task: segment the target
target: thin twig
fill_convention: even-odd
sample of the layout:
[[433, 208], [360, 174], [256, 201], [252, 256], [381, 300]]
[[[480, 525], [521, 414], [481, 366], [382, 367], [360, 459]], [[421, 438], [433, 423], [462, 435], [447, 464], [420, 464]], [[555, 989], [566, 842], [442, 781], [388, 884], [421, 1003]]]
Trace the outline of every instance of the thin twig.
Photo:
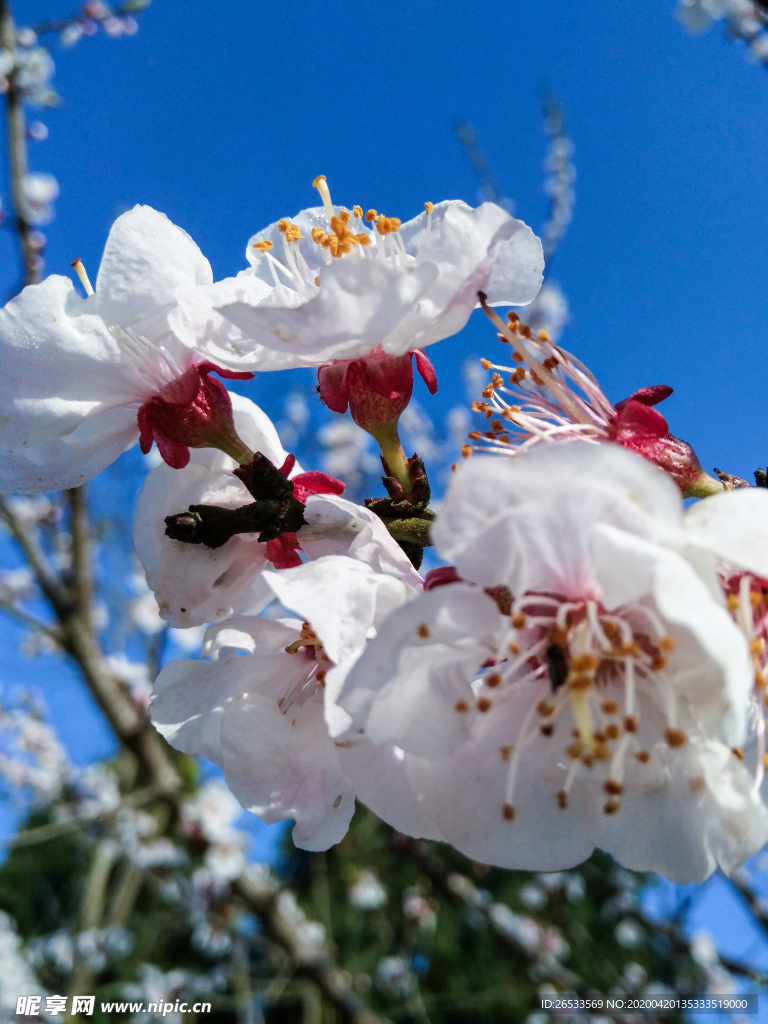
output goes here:
[[[5, 97], [7, 119], [10, 180], [13, 205], [15, 216], [15, 229], [19, 239], [23, 269], [24, 284], [31, 284], [39, 281], [39, 261], [37, 249], [33, 242], [34, 227], [23, 217], [24, 201], [24, 181], [28, 171], [27, 152], [27, 133], [22, 94], [16, 83], [16, 72], [12, 71], [8, 78], [8, 86]], [[9, 0], [0, 0], [0, 46], [14, 53], [16, 48], [16, 29]]]

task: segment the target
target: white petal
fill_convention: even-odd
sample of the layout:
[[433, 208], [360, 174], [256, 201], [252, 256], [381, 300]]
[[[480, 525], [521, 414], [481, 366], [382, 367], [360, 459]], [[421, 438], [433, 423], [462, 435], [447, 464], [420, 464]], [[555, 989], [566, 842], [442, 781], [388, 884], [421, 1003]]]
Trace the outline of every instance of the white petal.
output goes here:
[[[175, 470], [163, 464], [151, 471], [139, 496], [133, 541], [163, 616], [174, 625], [186, 627], [224, 619], [241, 612], [257, 610], [258, 602], [254, 588], [267, 561], [265, 545], [258, 543], [256, 534], [236, 535], [217, 549], [172, 540], [165, 535], [165, 517], [186, 510], [191, 504], [212, 504], [234, 508], [250, 503], [254, 499], [232, 472], [237, 464], [226, 455], [212, 449], [192, 449], [190, 463], [184, 469]], [[233, 393], [232, 400], [236, 427], [241, 438], [253, 451], [261, 451], [279, 467], [286, 457], [271, 421], [254, 403]]]
[[435, 281], [437, 270], [432, 264], [410, 268], [391, 267], [376, 259], [338, 259], [320, 271], [322, 285], [316, 297], [295, 308], [262, 305], [254, 307], [242, 302], [224, 306], [219, 311], [234, 323], [254, 345], [273, 349], [278, 357], [285, 357], [285, 366], [305, 365], [312, 366], [337, 358], [349, 359], [368, 354], [400, 321]]
[[444, 757], [468, 737], [469, 716], [453, 710], [456, 700], [474, 701], [470, 684], [478, 668], [498, 648], [496, 635], [501, 620], [496, 606], [492, 600], [476, 588], [463, 584], [450, 584], [426, 593], [393, 612], [384, 622], [348, 675], [338, 703], [352, 716], [355, 725], [353, 736], [362, 732], [375, 744], [394, 744], [413, 754], [433, 758]]
[[310, 558], [314, 559], [327, 555], [347, 555], [370, 566], [374, 572], [389, 574], [420, 590], [423, 581], [402, 549], [393, 539], [379, 517], [366, 508], [335, 495], [311, 495], [306, 503], [305, 516], [308, 525], [300, 529], [299, 538], [303, 549]]
[[149, 712], [154, 726], [172, 746], [186, 753], [205, 756], [216, 763], [222, 764], [221, 727], [224, 712], [229, 704], [238, 694], [247, 690], [251, 682], [249, 659], [233, 655], [215, 662], [184, 660], [173, 661], [163, 668], [155, 681]]
[[544, 259], [541, 241], [526, 224], [516, 220], [516, 229], [512, 236], [500, 244], [486, 290], [489, 305], [527, 305], [537, 296], [543, 281]]
[[187, 232], [173, 224], [165, 215], [147, 206], [138, 205], [116, 219], [109, 234], [95, 286], [97, 308], [107, 325], [116, 324], [126, 326], [162, 311], [172, 302], [175, 289], [187, 286], [211, 284], [213, 279], [209, 264]]
[[636, 600], [643, 595], [653, 595], [658, 612], [665, 621], [681, 627], [693, 638], [706, 659], [698, 656], [699, 663], [709, 660], [719, 668], [720, 679], [705, 686], [706, 673], [692, 663], [687, 697], [692, 704], [700, 704], [700, 714], [707, 712], [719, 720], [723, 739], [731, 746], [741, 746], [744, 740], [748, 702], [753, 684], [753, 672], [745, 639], [726, 609], [714, 600], [707, 587], [683, 558], [676, 553], [607, 525], [597, 525], [594, 535], [594, 557], [602, 587], [604, 604], [610, 609]]
[[516, 461], [490, 457], [473, 458], [464, 462], [454, 476], [444, 504], [431, 531], [439, 555], [455, 564], [461, 576], [484, 585], [508, 584], [515, 595], [532, 589], [582, 597], [597, 587], [590, 550], [590, 535], [594, 522], [610, 522], [641, 536], [660, 529], [678, 530], [681, 519], [679, 492], [664, 473], [634, 454], [613, 445], [571, 444], [540, 446]]
[[312, 698], [294, 714], [283, 714], [276, 704], [255, 694], [247, 694], [235, 701], [228, 710], [222, 731], [225, 776], [228, 786], [244, 806], [270, 823], [292, 817], [297, 822], [293, 832], [294, 843], [302, 849], [323, 850], [343, 839], [354, 811], [354, 791], [340, 765], [335, 745], [328, 735], [319, 698]]
[[711, 551], [734, 567], [755, 573], [768, 579], [768, 490], [756, 488], [745, 488], [727, 492], [697, 502], [685, 512], [686, 538], [689, 544]]
[[409, 836], [439, 841], [443, 838], [438, 827], [426, 812], [422, 800], [415, 795], [409, 783], [407, 765], [413, 758], [394, 746], [377, 747], [370, 743], [364, 742], [338, 746], [338, 752], [341, 765], [354, 787], [358, 798], [370, 808], [376, 815], [397, 830]]
[[677, 752], [668, 754], [668, 774], [665, 784], [645, 790], [634, 789], [623, 796], [620, 811], [604, 820], [599, 844], [633, 871], [658, 871], [676, 883], [701, 882], [719, 866], [728, 874], [768, 841], [768, 812], [762, 804], [745, 767], [725, 746], [715, 742], [696, 739]]
[[358, 656], [365, 646], [369, 630], [385, 613], [414, 596], [414, 590], [395, 577], [373, 573], [366, 564], [344, 556], [326, 556], [291, 569], [264, 572], [264, 577], [282, 604], [308, 621], [321, 640], [330, 659], [338, 666]]
[[138, 433], [135, 409], [118, 407], [85, 419], [74, 431], [60, 438], [21, 448], [0, 448], [0, 493], [40, 494], [79, 486], [94, 477], [137, 441]]
[[28, 286], [0, 311], [0, 355], [4, 368], [0, 383], [0, 446], [18, 449], [53, 440], [71, 432], [90, 414], [131, 399], [121, 368], [123, 358], [116, 339], [108, 332], [102, 320], [88, 309], [87, 303], [76, 295], [71, 280], [53, 275], [39, 284]]
[[587, 786], [573, 786], [566, 809], [559, 808], [555, 795], [565, 780], [566, 770], [557, 765], [554, 748], [549, 746], [550, 741], [540, 737], [531, 744], [521, 760], [513, 796], [514, 820], [503, 818], [509, 762], [502, 758], [499, 748], [512, 746], [518, 739], [517, 732], [531, 702], [531, 687], [524, 687], [500, 708], [495, 708], [476, 723], [474, 736], [447, 759], [431, 761], [414, 760], [407, 769], [413, 790], [421, 797], [425, 810], [436, 821], [447, 841], [469, 857], [487, 864], [513, 869], [551, 871], [573, 867], [588, 857], [593, 850], [600, 823], [601, 806]]

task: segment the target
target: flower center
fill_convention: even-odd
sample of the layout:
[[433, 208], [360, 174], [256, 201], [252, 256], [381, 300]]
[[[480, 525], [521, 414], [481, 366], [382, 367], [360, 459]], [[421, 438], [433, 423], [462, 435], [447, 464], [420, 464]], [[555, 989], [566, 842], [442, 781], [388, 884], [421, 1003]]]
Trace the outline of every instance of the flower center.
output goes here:
[[302, 626], [300, 638], [285, 647], [286, 653], [294, 655], [302, 651], [313, 662], [308, 669], [308, 677], [298, 680], [277, 703], [282, 713], [286, 714], [294, 707], [301, 707], [315, 694], [324, 688], [326, 675], [329, 668], [333, 667], [333, 663], [326, 654], [321, 640], [316, 634], [309, 623], [305, 621]]
[[[580, 776], [601, 781], [605, 795], [604, 812], [611, 815], [619, 810], [627, 762], [631, 757], [642, 767], [651, 761], [651, 748], [660, 741], [673, 748], [685, 745], [688, 736], [678, 725], [678, 695], [666, 669], [669, 654], [675, 650], [675, 642], [654, 610], [641, 603], [608, 612], [594, 599], [571, 601], [546, 594], [526, 594], [514, 601], [500, 649], [473, 684], [475, 713], [504, 715], [505, 698], [513, 687], [531, 697], [520, 727], [498, 751], [507, 773], [502, 816], [506, 821], [515, 819], [514, 796], [518, 773], [532, 744], [545, 743], [552, 745], [552, 764], [557, 766], [555, 797], [559, 807], [565, 810], [573, 783]], [[472, 711], [469, 701], [460, 700], [453, 705], [458, 714]]]
[[[326, 177], [320, 174], [313, 182], [321, 197], [328, 221], [328, 231], [318, 225], [311, 230], [311, 239], [318, 247], [325, 266], [331, 265], [334, 260], [350, 256], [377, 259], [391, 266], [404, 267], [413, 262], [414, 258], [408, 255], [399, 231], [402, 221], [398, 218], [385, 216], [370, 208], [364, 215], [362, 206], [354, 205], [351, 211], [344, 209], [335, 212]], [[295, 306], [297, 301], [306, 302], [316, 295], [320, 287], [320, 277], [312, 271], [300, 247], [302, 236], [299, 225], [282, 219], [277, 226], [282, 236], [283, 262], [273, 255], [274, 244], [269, 238], [253, 243], [253, 248], [262, 254], [269, 267], [277, 300], [284, 305]], [[427, 201], [425, 239], [428, 245], [432, 240], [432, 218], [434, 205]], [[367, 222], [371, 227], [365, 231]]]

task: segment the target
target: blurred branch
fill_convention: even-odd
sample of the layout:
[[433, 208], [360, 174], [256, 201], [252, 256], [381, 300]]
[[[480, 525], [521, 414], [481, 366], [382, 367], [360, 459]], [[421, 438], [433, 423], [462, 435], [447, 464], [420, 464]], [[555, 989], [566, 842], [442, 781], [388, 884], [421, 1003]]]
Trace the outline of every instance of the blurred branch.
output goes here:
[[[24, 285], [39, 281], [39, 259], [37, 249], [33, 242], [33, 227], [24, 218], [22, 212], [24, 208], [23, 187], [28, 168], [26, 139], [27, 131], [22, 97], [16, 83], [16, 70], [9, 75], [5, 98], [8, 138], [9, 170], [13, 207], [15, 215], [14, 225], [20, 244]], [[0, 47], [14, 52], [16, 45], [16, 29], [9, 0], [0, 0]]]
[[546, 94], [542, 99], [545, 116], [545, 127], [550, 139], [549, 150], [545, 164], [548, 176], [545, 182], [545, 189], [550, 197], [549, 216], [542, 229], [542, 245], [546, 264], [550, 261], [562, 241], [571, 222], [575, 197], [573, 186], [575, 174], [571, 158], [573, 147], [565, 129], [565, 121], [561, 108], [553, 96]]
[[[0, 513], [25, 554], [58, 620], [61, 645], [77, 664], [88, 687], [104, 713], [117, 738], [136, 757], [145, 781], [154, 794], [177, 812], [184, 798], [183, 781], [170, 750], [143, 713], [137, 709], [119, 683], [104, 667], [104, 658], [91, 616], [92, 574], [86, 493], [82, 487], [67, 492], [70, 510], [72, 565], [66, 584], [53, 573], [35, 533], [21, 522], [10, 507], [0, 499]], [[249, 866], [234, 886], [235, 892], [248, 909], [261, 919], [265, 932], [284, 949], [290, 958], [292, 972], [313, 982], [347, 1024], [380, 1024], [380, 1019], [368, 1011], [349, 985], [348, 976], [335, 965], [328, 943], [309, 943], [304, 934], [312, 929], [290, 891]], [[134, 878], [129, 886], [131, 904], [138, 893], [140, 879]]]
[[[411, 839], [397, 834], [397, 844], [414, 858], [434, 883], [454, 898], [460, 900], [468, 909], [480, 914], [494, 933], [519, 956], [531, 964], [536, 964], [544, 977], [565, 989], [585, 996], [591, 991], [582, 978], [555, 961], [544, 963], [539, 955], [515, 937], [506, 924], [506, 920], [513, 912], [503, 904], [489, 904], [487, 899], [467, 876], [455, 871], [424, 841]], [[499, 912], [498, 908], [503, 908], [503, 913]]]
[[768, 934], [768, 908], [764, 899], [756, 893], [751, 886], [745, 870], [737, 870], [727, 878], [732, 887], [738, 892], [749, 907], [755, 919], [764, 931]]
[[73, 16], [56, 19], [50, 19], [32, 26], [33, 31], [38, 36], [48, 33], [60, 33], [70, 26], [87, 20], [98, 23], [102, 23], [110, 18], [119, 18], [135, 14], [145, 9], [149, 4], [151, 0], [128, 0], [128, 2], [122, 3], [113, 8], [105, 10], [104, 14], [90, 15], [85, 20], [82, 10]]
[[461, 121], [454, 124], [454, 132], [468, 160], [479, 179], [481, 191], [484, 199], [495, 203], [505, 209], [509, 209], [512, 204], [498, 185], [489, 163], [479, 143], [475, 130], [469, 123]]

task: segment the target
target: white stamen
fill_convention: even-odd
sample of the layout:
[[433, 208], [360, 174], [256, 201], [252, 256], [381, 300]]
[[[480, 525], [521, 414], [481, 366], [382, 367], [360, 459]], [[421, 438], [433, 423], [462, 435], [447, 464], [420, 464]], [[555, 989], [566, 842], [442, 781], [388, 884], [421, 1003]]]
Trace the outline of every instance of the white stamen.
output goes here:
[[92, 296], [95, 293], [81, 259], [77, 258], [71, 265], [76, 272], [88, 297]]

